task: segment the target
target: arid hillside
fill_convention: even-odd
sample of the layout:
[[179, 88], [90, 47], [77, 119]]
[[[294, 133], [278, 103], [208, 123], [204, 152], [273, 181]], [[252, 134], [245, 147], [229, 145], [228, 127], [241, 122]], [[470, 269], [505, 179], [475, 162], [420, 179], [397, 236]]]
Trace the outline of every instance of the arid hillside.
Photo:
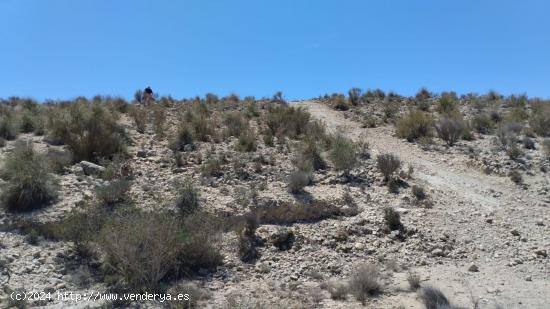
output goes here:
[[[0, 307], [91, 308], [466, 308], [549, 308], [550, 292], [550, 101], [518, 96], [505, 97], [493, 92], [483, 95], [433, 94], [423, 88], [414, 98], [390, 93], [353, 89], [347, 95], [335, 94], [298, 102], [286, 102], [280, 92], [270, 99], [207, 96], [181, 100], [168, 97], [140, 102], [107, 97], [79, 98], [71, 101], [39, 103], [14, 97], [0, 103]], [[127, 293], [188, 294], [190, 300], [122, 300]], [[88, 297], [76, 300], [58, 298], [59, 292], [86, 295], [117, 295], [119, 299]], [[42, 296], [25, 300], [13, 298], [13, 294], [28, 292]]]

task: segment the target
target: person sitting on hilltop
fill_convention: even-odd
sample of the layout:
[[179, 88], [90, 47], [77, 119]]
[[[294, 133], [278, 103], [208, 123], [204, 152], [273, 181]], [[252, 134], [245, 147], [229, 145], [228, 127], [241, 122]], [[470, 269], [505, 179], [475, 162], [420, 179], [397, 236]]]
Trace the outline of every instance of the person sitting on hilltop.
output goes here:
[[146, 104], [155, 100], [154, 99], [153, 91], [148, 85], [143, 92], [142, 102]]

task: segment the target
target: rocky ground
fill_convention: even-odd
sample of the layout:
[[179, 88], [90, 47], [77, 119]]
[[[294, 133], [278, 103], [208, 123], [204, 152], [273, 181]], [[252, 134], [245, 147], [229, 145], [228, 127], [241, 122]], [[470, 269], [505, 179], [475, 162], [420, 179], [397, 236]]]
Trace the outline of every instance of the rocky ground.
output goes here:
[[[186, 164], [175, 167], [167, 139], [159, 141], [152, 132], [137, 133], [128, 119], [121, 119], [136, 142], [129, 150], [133, 155], [129, 162], [136, 175], [131, 191], [132, 199], [142, 208], [151, 210], [170, 208], [174, 199], [173, 186], [179, 179], [190, 178], [200, 183], [201, 203], [213, 212], [242, 213], [252, 191], [261, 200], [341, 199], [348, 193], [360, 210], [359, 215], [328, 219], [313, 223], [296, 223], [285, 227], [295, 235], [293, 247], [283, 251], [268, 243], [260, 249], [260, 258], [253, 263], [243, 263], [236, 255], [236, 235], [232, 232], [225, 233], [221, 244], [225, 262], [217, 271], [188, 279], [203, 289], [207, 295], [198, 306], [213, 308], [251, 308], [260, 299], [267, 309], [276, 304], [283, 308], [424, 308], [416, 292], [410, 290], [406, 279], [410, 272], [420, 275], [422, 285], [439, 287], [455, 305], [472, 308], [547, 308], [550, 303], [550, 273], [548, 253], [550, 249], [550, 176], [536, 168], [543, 163], [541, 149], [529, 151], [531, 168], [525, 168], [524, 185], [517, 185], [505, 176], [510, 165], [501, 154], [490, 152], [492, 142], [489, 138], [463, 141], [451, 148], [438, 144], [427, 150], [394, 136], [395, 130], [390, 124], [364, 129], [351, 112], [339, 112], [315, 100], [291, 103], [307, 109], [315, 119], [323, 120], [329, 131], [338, 131], [358, 142], [368, 142], [372, 158], [364, 158], [352, 174], [360, 181], [342, 182], [340, 174], [330, 170], [314, 173], [314, 186], [307, 186], [304, 193], [293, 195], [288, 192], [286, 179], [292, 168], [291, 160], [292, 144], [267, 147], [260, 144], [256, 153], [240, 156], [230, 146], [234, 140], [218, 144], [204, 143], [186, 157]], [[0, 234], [0, 258], [6, 261], [9, 271], [3, 272], [0, 283], [12, 290], [21, 289], [40, 292], [103, 292], [108, 288], [93, 276], [86, 267], [70, 264], [71, 244], [42, 239], [35, 245], [29, 244], [25, 236], [16, 231], [2, 230]], [[60, 177], [62, 197], [52, 206], [22, 216], [45, 222], [54, 221], [93, 197], [93, 188], [104, 182], [84, 165], [76, 164]], [[344, 300], [333, 300], [324, 286], [328, 282], [346, 282], [361, 263], [377, 264], [381, 269], [382, 293], [369, 299], [364, 306], [350, 295]], [[411, 165], [413, 172], [406, 180], [408, 186], [397, 194], [389, 193], [376, 166], [376, 154], [395, 153], [404, 163], [404, 171]], [[233, 168], [226, 170], [223, 177], [205, 179], [200, 176], [199, 164], [216, 153], [227, 153], [231, 161], [244, 160], [249, 177], [239, 177]], [[383, 208], [391, 205], [398, 211], [408, 232], [406, 236], [384, 232]], [[76, 303], [55, 300], [48, 302], [31, 302], [30, 305], [51, 308], [108, 306], [106, 302], [83, 301]], [[267, 241], [280, 231], [281, 225], [262, 224], [256, 233]], [[418, 203], [411, 192], [412, 185], [423, 185], [428, 195], [426, 202]], [[42, 137], [26, 135], [18, 139], [31, 139], [38, 149], [53, 147], [44, 142]], [[147, 302], [138, 305], [145, 307], [164, 307], [163, 303]], [[0, 157], [10, 151], [10, 143], [0, 150]], [[0, 221], [6, 223], [10, 215], [2, 212]], [[7, 304], [9, 296], [3, 290], [2, 301]], [[174, 117], [168, 117], [169, 126], [175, 123]]]

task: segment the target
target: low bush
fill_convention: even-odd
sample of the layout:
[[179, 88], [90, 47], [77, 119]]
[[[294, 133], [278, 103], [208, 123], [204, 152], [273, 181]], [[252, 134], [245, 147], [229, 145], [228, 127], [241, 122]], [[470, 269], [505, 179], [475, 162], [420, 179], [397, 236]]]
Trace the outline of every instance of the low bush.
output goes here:
[[432, 131], [433, 121], [431, 115], [421, 111], [414, 110], [400, 118], [397, 124], [397, 135], [401, 138], [407, 139], [407, 141], [412, 142], [416, 140], [421, 137], [430, 136], [432, 135]]
[[17, 136], [18, 132], [12, 117], [10, 116], [0, 116], [0, 138], [2, 138], [6, 140], [14, 140]]
[[226, 127], [226, 136], [233, 136], [237, 137], [241, 135], [245, 131], [249, 129], [249, 124], [246, 118], [242, 113], [235, 111], [225, 114], [224, 123]]
[[336, 300], [346, 300], [349, 293], [349, 285], [343, 282], [339, 282], [331, 281], [326, 284], [326, 288], [330, 295], [331, 299]]
[[239, 151], [240, 152], [252, 152], [256, 151], [257, 147], [257, 143], [256, 141], [257, 137], [253, 131], [251, 130], [248, 130], [241, 132], [235, 144], [235, 150]]
[[148, 120], [148, 113], [146, 109], [140, 105], [132, 105], [129, 112], [130, 117], [134, 120], [134, 123], [136, 127], [136, 130], [140, 133], [144, 133], [146, 129]]
[[533, 106], [533, 109], [529, 123], [531, 127], [537, 135], [544, 137], [550, 137], [550, 103], [540, 103]]
[[178, 185], [178, 192], [176, 200], [176, 207], [182, 215], [188, 215], [198, 210], [200, 205], [199, 197], [200, 197], [198, 189], [196, 188], [190, 180], [186, 180], [179, 184]]
[[301, 170], [297, 170], [293, 172], [292, 172], [288, 178], [288, 188], [291, 193], [297, 193], [302, 192], [304, 187], [311, 183], [311, 175], [307, 172]]
[[471, 127], [477, 132], [483, 134], [488, 134], [495, 127], [495, 123], [494, 123], [489, 115], [485, 113], [483, 113], [473, 117], [471, 120]]
[[351, 170], [356, 166], [357, 162], [357, 149], [355, 144], [349, 139], [344, 136], [340, 133], [337, 133], [331, 137], [331, 144], [329, 153], [329, 157], [334, 166], [335, 169], [344, 173], [344, 175], [348, 175]]
[[123, 217], [116, 217], [103, 228], [98, 243], [100, 248], [105, 254], [103, 268], [108, 276], [121, 277], [132, 291], [139, 292], [146, 291], [150, 292], [161, 290], [160, 282], [167, 277], [170, 272], [179, 272], [178, 257], [184, 249], [185, 236], [181, 231], [179, 222], [172, 217], [163, 215], [134, 213]]
[[6, 140], [2, 137], [0, 137], [0, 148], [5, 147], [6, 143]]
[[126, 151], [126, 145], [127, 137], [123, 127], [117, 123], [115, 114], [100, 104], [73, 103], [65, 107], [58, 107], [50, 114], [49, 129], [49, 139], [53, 142], [66, 144], [73, 154], [73, 158], [76, 162], [83, 160], [91, 161], [97, 163], [100, 159], [105, 158], [110, 159], [116, 154], [124, 154]]
[[420, 276], [416, 273], [412, 272], [408, 272], [407, 276], [407, 280], [409, 284], [411, 291], [417, 291], [421, 286], [421, 280]]
[[401, 222], [400, 218], [400, 214], [392, 207], [387, 207], [385, 208], [384, 209], [384, 217], [386, 224], [390, 231], [403, 230], [403, 225]]
[[439, 113], [448, 117], [449, 116], [455, 115], [458, 111], [458, 109], [457, 105], [455, 101], [452, 97], [448, 96], [441, 96], [438, 101], [437, 110]]
[[310, 121], [310, 114], [304, 109], [300, 107], [276, 106], [278, 107], [270, 108], [266, 116], [267, 117], [266, 122], [271, 134], [275, 136], [287, 136], [291, 138], [296, 138], [305, 133]]
[[421, 186], [413, 185], [412, 190], [412, 192], [416, 199], [420, 201], [420, 200], [424, 200], [426, 198], [426, 194], [424, 188]]
[[457, 119], [447, 118], [443, 118], [438, 121], [435, 127], [439, 137], [445, 141], [448, 146], [453, 146], [462, 136], [465, 129], [464, 121]]
[[44, 207], [54, 201], [57, 196], [58, 187], [53, 177], [50, 175], [48, 166], [43, 158], [35, 153], [31, 143], [21, 142], [16, 143], [14, 150], [7, 156], [2, 171], [2, 175], [8, 182], [0, 194], [0, 203], [6, 210], [16, 212], [22, 212]]
[[381, 292], [381, 286], [379, 282], [380, 276], [380, 272], [378, 267], [374, 265], [369, 264], [365, 264], [358, 267], [354, 272], [348, 283], [350, 291], [355, 297], [359, 301], [364, 304], [369, 297], [377, 294]]
[[255, 260], [259, 254], [257, 248], [260, 242], [256, 235], [256, 230], [259, 225], [258, 218], [252, 214], [248, 214], [243, 217], [242, 223], [237, 230], [238, 238], [239, 236], [238, 250], [238, 254], [240, 258], [243, 262], [249, 262]]
[[152, 109], [152, 119], [153, 129], [156, 135], [162, 138], [165, 134], [166, 124], [166, 114], [165, 109], [157, 105], [153, 105], [155, 106]]
[[[306, 140], [302, 145], [300, 153], [297, 159], [299, 161], [306, 161], [310, 163], [312, 169], [316, 171], [326, 169], [327, 165], [321, 154], [321, 152], [318, 145], [315, 141], [311, 140]], [[307, 169], [301, 168], [302, 171]], [[299, 164], [295, 164], [300, 168]]]
[[523, 178], [520, 172], [514, 170], [509, 173], [509, 176], [513, 183], [519, 184], [523, 183]]
[[426, 309], [447, 309], [447, 308], [451, 309], [453, 308], [448, 300], [445, 296], [439, 289], [432, 287], [423, 287], [420, 292], [420, 297]]
[[349, 101], [351, 104], [351, 105], [356, 106], [360, 104], [361, 102], [362, 94], [362, 90], [358, 88], [353, 88], [348, 91], [348, 95]]
[[385, 102], [382, 108], [382, 111], [386, 120], [388, 119], [392, 119], [399, 113], [400, 107], [399, 103], [396, 101], [388, 101], [386, 102]]
[[170, 143], [170, 148], [174, 151], [181, 151], [185, 150], [185, 146], [188, 145], [193, 145], [194, 140], [192, 130], [191, 132], [190, 128], [186, 125], [181, 124], [175, 135], [172, 139]]
[[535, 149], [535, 141], [527, 136], [523, 138], [523, 147], [525, 147], [525, 149]]
[[331, 96], [330, 102], [331, 106], [336, 110], [341, 111], [346, 111], [350, 109], [350, 105], [349, 105], [347, 100], [345, 99], [344, 95], [337, 95], [332, 97]]
[[113, 207], [118, 204], [128, 201], [129, 197], [129, 191], [131, 187], [131, 182], [127, 180], [122, 179], [118, 179], [112, 181], [105, 185], [97, 186], [95, 189], [95, 193], [96, 197], [102, 206], [109, 207]]
[[221, 158], [217, 157], [214, 156], [205, 161], [201, 166], [201, 175], [207, 177], [219, 177], [224, 174], [223, 173], [223, 169], [222, 167], [224, 162]]
[[522, 150], [518, 147], [516, 143], [513, 143], [507, 147], [506, 152], [510, 159], [512, 160], [516, 160], [522, 156], [524, 154]]
[[97, 241], [98, 247], [105, 254], [102, 267], [107, 280], [114, 283], [121, 282], [134, 292], [151, 292], [162, 291], [164, 286], [163, 282], [178, 278], [185, 274], [189, 275], [200, 268], [212, 269], [221, 263], [221, 257], [217, 244], [219, 240], [221, 229], [219, 222], [210, 216], [202, 213], [196, 213], [187, 217], [183, 220], [167, 214], [132, 212], [122, 216], [116, 216], [106, 222], [102, 228]]
[[401, 166], [401, 161], [396, 155], [390, 154], [381, 154], [377, 156], [377, 166], [380, 171], [384, 176], [384, 179], [387, 181], [396, 173]]

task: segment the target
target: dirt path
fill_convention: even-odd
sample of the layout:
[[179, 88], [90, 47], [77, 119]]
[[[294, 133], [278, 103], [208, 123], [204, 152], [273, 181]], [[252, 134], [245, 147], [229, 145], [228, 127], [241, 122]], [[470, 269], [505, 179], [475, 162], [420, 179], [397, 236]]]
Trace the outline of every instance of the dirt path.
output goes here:
[[[429, 279], [429, 283], [437, 286], [446, 291], [451, 298], [460, 304], [471, 307], [470, 294], [480, 298], [480, 308], [494, 308], [493, 304], [500, 304], [507, 308], [550, 308], [550, 266], [547, 259], [537, 258], [533, 251], [550, 248], [549, 227], [550, 205], [530, 190], [524, 190], [511, 182], [507, 177], [502, 177], [487, 175], [466, 165], [467, 157], [424, 151], [416, 145], [406, 142], [393, 136], [393, 128], [388, 126], [365, 129], [358, 123], [344, 117], [343, 113], [334, 110], [325, 105], [310, 101], [294, 103], [307, 109], [314, 117], [323, 121], [331, 131], [339, 130], [355, 141], [365, 137], [375, 157], [378, 153], [392, 153], [398, 155], [406, 166], [410, 164], [414, 167], [414, 182], [421, 183], [430, 190], [435, 206], [422, 218], [423, 227], [452, 235], [464, 248], [465, 258], [459, 261], [442, 259], [442, 264], [418, 270]], [[525, 179], [535, 186], [549, 181], [541, 178]], [[469, 272], [466, 267], [472, 263], [479, 267], [480, 272]], [[406, 303], [412, 308], [418, 307], [414, 300]], [[536, 222], [541, 219], [545, 219], [544, 226]], [[511, 235], [515, 229], [521, 236]], [[416, 215], [414, 208], [410, 215]]]

